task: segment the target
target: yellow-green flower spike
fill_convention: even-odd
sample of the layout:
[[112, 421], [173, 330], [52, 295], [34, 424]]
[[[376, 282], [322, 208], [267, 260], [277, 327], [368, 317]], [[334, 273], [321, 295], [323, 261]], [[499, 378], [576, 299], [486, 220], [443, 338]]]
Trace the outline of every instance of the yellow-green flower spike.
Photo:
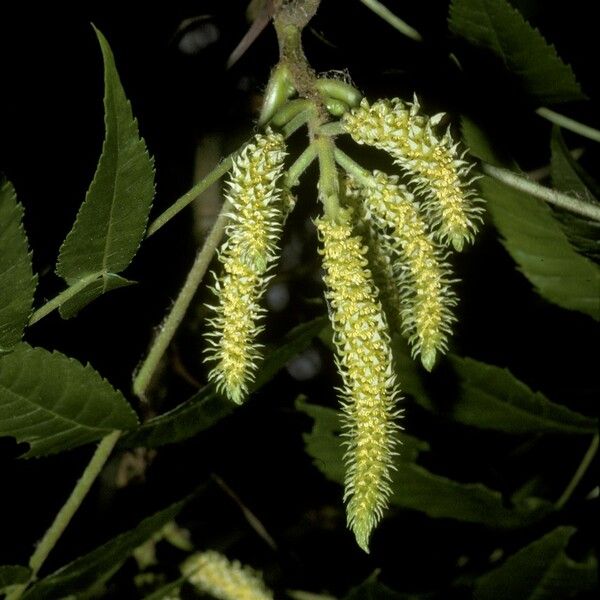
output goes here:
[[470, 187], [475, 179], [468, 175], [473, 165], [466, 161], [448, 130], [440, 139], [433, 130], [443, 115], [439, 114], [430, 118], [419, 114], [419, 104], [415, 97], [413, 104], [396, 99], [380, 100], [371, 105], [363, 99], [359, 107], [344, 115], [342, 121], [345, 128], [357, 143], [371, 145], [384, 150], [395, 158], [395, 162], [410, 174], [415, 190], [423, 195], [425, 200], [423, 207], [433, 226], [437, 238], [444, 244], [452, 244], [456, 250], [461, 251], [465, 242], [472, 242], [482, 210], [475, 193]]
[[411, 345], [413, 356], [419, 355], [425, 368], [431, 371], [438, 353], [447, 351], [447, 341], [454, 318], [451, 308], [456, 305], [456, 298], [450, 286], [451, 280], [450, 266], [444, 261], [439, 247], [434, 241], [418, 211], [413, 195], [402, 185], [398, 184], [398, 177], [389, 176], [382, 172], [373, 171], [373, 185], [367, 188], [361, 187], [351, 179], [349, 193], [358, 194], [362, 200], [366, 217], [375, 224], [380, 244], [396, 258], [394, 273], [401, 300], [401, 314], [403, 330]]
[[234, 161], [227, 197], [232, 206], [229, 223], [226, 229], [226, 240], [219, 250], [219, 259], [223, 264], [223, 274], [216, 282], [213, 289], [218, 301], [212, 308], [217, 314], [208, 321], [212, 328], [206, 335], [209, 345], [207, 360], [216, 362], [209, 375], [209, 379], [216, 383], [218, 389], [239, 405], [248, 394], [248, 386], [253, 380], [260, 354], [255, 338], [262, 329], [257, 323], [265, 311], [259, 303], [268, 282], [267, 272], [277, 258], [277, 245], [284, 217], [284, 209], [277, 183], [282, 171], [285, 152], [283, 137], [268, 130], [265, 135], [257, 134]]
[[370, 535], [382, 516], [391, 492], [390, 483], [399, 426], [396, 422], [398, 392], [392, 367], [392, 355], [386, 321], [365, 258], [366, 250], [359, 237], [353, 235], [348, 212], [342, 209], [338, 213], [336, 222], [321, 218], [316, 223], [321, 241], [327, 298], [336, 349], [336, 361], [344, 382], [342, 403], [346, 442], [345, 460], [347, 465], [344, 497], [347, 502], [347, 519], [360, 547], [367, 552]]
[[273, 594], [266, 586], [261, 575], [250, 568], [242, 565], [237, 561], [230, 561], [224, 556], [215, 551], [206, 551], [189, 556], [181, 567], [182, 573], [197, 590], [219, 600], [273, 600]]

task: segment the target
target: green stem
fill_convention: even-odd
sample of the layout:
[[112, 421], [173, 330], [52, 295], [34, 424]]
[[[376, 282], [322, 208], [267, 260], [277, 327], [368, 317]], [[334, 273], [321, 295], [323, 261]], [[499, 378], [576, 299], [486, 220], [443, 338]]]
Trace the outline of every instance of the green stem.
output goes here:
[[292, 135], [296, 131], [301, 127], [307, 123], [314, 113], [315, 110], [313, 106], [300, 113], [294, 117], [283, 126], [281, 128], [281, 132], [286, 139]]
[[211, 231], [206, 239], [202, 248], [198, 253], [185, 282], [177, 298], [164, 322], [160, 327], [159, 331], [142, 365], [135, 375], [133, 383], [133, 391], [140, 399], [145, 400], [145, 394], [157, 367], [161, 359], [173, 338], [190, 304], [220, 242], [225, 230], [230, 204], [226, 200]]
[[197, 183], [187, 192], [153, 221], [147, 230], [146, 237], [149, 237], [155, 233], [189, 204], [216, 182], [226, 173], [230, 170], [233, 164], [233, 160], [240, 150], [238, 150], [227, 157], [205, 177]]
[[319, 175], [319, 196], [324, 205], [325, 213], [330, 220], [335, 221], [339, 210], [339, 186], [338, 175], [334, 155], [335, 147], [331, 138], [321, 136], [314, 141], [318, 154], [320, 174]]
[[327, 123], [321, 126], [318, 131], [319, 134], [324, 135], [332, 136], [339, 135], [346, 133], [346, 132], [342, 124], [338, 120], [333, 122]]
[[55, 297], [34, 312], [29, 321], [29, 325], [33, 325], [40, 320], [61, 306], [65, 302], [87, 287], [91, 283], [103, 275], [99, 274], [94, 274], [94, 275], [86, 277], [64, 290]]
[[288, 169], [285, 177], [284, 186], [291, 189], [297, 185], [301, 176], [317, 156], [317, 149], [314, 143], [311, 143]]
[[18, 600], [26, 589], [36, 578], [41, 568], [85, 498], [109, 457], [121, 434], [121, 431], [114, 431], [102, 439], [78, 482], [73, 489], [69, 497], [56, 516], [53, 522], [36, 548], [29, 561], [29, 566], [31, 570], [31, 575], [28, 582], [17, 587], [7, 596], [7, 600]]
[[562, 508], [570, 498], [583, 477], [594, 458], [598, 449], [600, 440], [598, 432], [593, 437], [591, 442], [584, 456], [575, 473], [562, 494], [555, 504], [556, 509]]
[[513, 188], [530, 194], [547, 202], [574, 213], [600, 221], [600, 206], [583, 201], [579, 199], [546, 187], [536, 183], [509, 170], [493, 166], [487, 163], [482, 163], [481, 166], [483, 172]]
[[588, 126], [545, 107], [539, 107], [535, 112], [543, 118], [557, 125], [594, 141], [600, 142], [600, 131]]
[[375, 185], [375, 180], [370, 172], [357, 163], [346, 154], [338, 148], [335, 148], [334, 152], [335, 160], [343, 169], [365, 187], [370, 187]]
[[419, 42], [423, 41], [421, 34], [393, 13], [386, 7], [377, 0], [361, 0], [361, 2], [385, 21], [400, 32], [411, 39]]

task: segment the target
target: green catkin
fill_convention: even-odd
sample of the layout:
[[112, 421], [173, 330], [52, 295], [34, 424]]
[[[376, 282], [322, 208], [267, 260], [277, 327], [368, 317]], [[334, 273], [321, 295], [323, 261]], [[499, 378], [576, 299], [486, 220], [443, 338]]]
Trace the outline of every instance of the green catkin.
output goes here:
[[413, 104], [396, 99], [380, 100], [371, 105], [363, 98], [359, 107], [345, 114], [342, 120], [345, 129], [357, 143], [371, 145], [385, 151], [393, 157], [398, 165], [410, 174], [415, 191], [424, 196], [423, 210], [434, 227], [436, 237], [443, 244], [452, 244], [456, 250], [461, 251], [465, 243], [473, 241], [482, 208], [478, 206], [479, 201], [470, 186], [475, 179], [468, 175], [473, 165], [464, 160], [464, 153], [460, 153], [448, 130], [441, 138], [436, 135], [433, 128], [438, 124], [442, 114], [430, 118], [419, 114], [419, 104], [415, 97]]
[[359, 237], [353, 235], [348, 212], [341, 208], [336, 222], [323, 218], [316, 221], [322, 247], [324, 279], [336, 353], [336, 362], [343, 378], [342, 405], [346, 443], [345, 461], [347, 466], [344, 497], [347, 502], [347, 521], [360, 547], [367, 552], [370, 535], [382, 516], [391, 492], [390, 483], [399, 427], [396, 421], [398, 391], [392, 367], [392, 356], [387, 325], [365, 257], [367, 250]]
[[398, 184], [398, 178], [378, 171], [373, 171], [373, 186], [365, 188], [350, 178], [349, 193], [357, 195], [362, 202], [367, 219], [374, 224], [377, 231], [382, 254], [390, 254], [395, 258], [394, 275], [400, 298], [402, 327], [403, 332], [408, 338], [414, 356], [419, 356], [425, 368], [431, 371], [438, 353], [447, 351], [447, 341], [454, 318], [451, 308], [456, 305], [456, 298], [450, 286], [451, 276], [449, 265], [444, 261], [442, 252], [433, 239], [418, 211], [413, 195], [402, 185]]
[[226, 232], [226, 239], [219, 251], [219, 259], [223, 265], [223, 275], [216, 280], [213, 290], [219, 302], [210, 308], [216, 313], [209, 321], [212, 329], [205, 335], [211, 347], [207, 351], [207, 360], [216, 362], [209, 375], [209, 379], [234, 402], [241, 403], [248, 393], [248, 386], [253, 380], [260, 354], [256, 338], [263, 328], [257, 323], [266, 311], [259, 305], [268, 281], [267, 273], [279, 255], [277, 246], [284, 218], [284, 209], [277, 183], [281, 175], [286, 154], [283, 137], [268, 130], [265, 135], [257, 134], [234, 161], [227, 197], [232, 207]]
[[265, 585], [261, 575], [250, 568], [242, 565], [237, 561], [230, 561], [224, 556], [215, 551], [205, 551], [191, 556], [184, 562], [181, 568], [182, 573], [190, 583], [199, 591], [219, 600], [273, 600], [273, 594]]

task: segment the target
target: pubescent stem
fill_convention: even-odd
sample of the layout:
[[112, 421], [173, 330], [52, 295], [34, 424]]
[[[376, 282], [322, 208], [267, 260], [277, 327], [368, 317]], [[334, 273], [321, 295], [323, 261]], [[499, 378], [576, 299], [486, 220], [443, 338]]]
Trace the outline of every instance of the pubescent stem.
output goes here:
[[377, 0], [361, 0], [361, 2], [398, 31], [411, 39], [418, 42], [422, 42], [423, 39], [420, 33], [394, 14], [386, 7]]
[[337, 147], [334, 150], [334, 156], [337, 163], [349, 174], [353, 177], [363, 186], [368, 188], [373, 186], [377, 183], [370, 172], [357, 163]]
[[304, 172], [311, 164], [317, 155], [317, 148], [315, 143], [311, 143], [302, 153], [290, 167], [285, 175], [284, 186], [291, 189], [297, 185], [301, 176]]
[[600, 205], [590, 203], [546, 187], [541, 185], [507, 169], [496, 167], [482, 161], [481, 168], [484, 173], [513, 188], [530, 194], [549, 203], [574, 213], [600, 221]]
[[595, 456], [599, 446], [600, 438], [597, 432], [593, 437], [591, 442], [575, 473], [562, 494], [555, 504], [555, 508], [560, 509], [567, 503], [589, 467]]
[[233, 164], [233, 159], [239, 154], [240, 148], [224, 159], [207, 175], [170, 206], [150, 224], [147, 230], [146, 237], [149, 237], [155, 233], [182, 210], [186, 207], [230, 170]]
[[539, 107], [535, 112], [543, 118], [557, 125], [594, 141], [600, 142], [600, 131], [549, 109], [545, 107]]
[[336, 221], [339, 210], [339, 187], [338, 174], [335, 162], [334, 151], [335, 147], [331, 138], [323, 136], [318, 136], [313, 143], [316, 147], [319, 160], [319, 196], [324, 206], [325, 215], [331, 220]]
[[61, 306], [65, 302], [87, 287], [88, 285], [102, 276], [102, 274], [96, 274], [86, 277], [64, 290], [41, 307], [34, 312], [30, 318], [29, 325], [33, 325]]
[[73, 489], [69, 497], [57, 514], [53, 522], [36, 548], [29, 561], [29, 566], [31, 570], [31, 575], [27, 583], [15, 587], [5, 600], [19, 600], [29, 585], [34, 582], [41, 568], [85, 498], [109, 457], [121, 434], [121, 431], [114, 431], [103, 438], [98, 445], [90, 461], [86, 467], [81, 477]]
[[190, 304], [218, 246], [225, 231], [230, 203], [225, 201], [219, 215], [196, 258], [183, 286], [168, 315], [161, 326], [142, 365], [135, 375], [133, 383], [133, 393], [144, 401], [146, 391], [161, 359], [173, 338]]

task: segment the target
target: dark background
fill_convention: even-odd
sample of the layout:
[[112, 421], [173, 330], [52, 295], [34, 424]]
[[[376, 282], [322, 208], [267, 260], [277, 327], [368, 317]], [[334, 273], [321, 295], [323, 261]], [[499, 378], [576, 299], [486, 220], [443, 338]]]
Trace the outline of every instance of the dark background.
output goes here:
[[[207, 134], [222, 135], [226, 147], [251, 132], [261, 92], [278, 54], [274, 32], [269, 28], [228, 73], [224, 61], [246, 31], [245, 2], [198, 2], [155, 4], [96, 3], [4, 6], [0, 10], [0, 168], [13, 183], [26, 211], [25, 221], [39, 278], [38, 305], [62, 289], [53, 269], [56, 256], [92, 177], [102, 142], [102, 63], [91, 21], [103, 32], [112, 46], [120, 76], [158, 170], [155, 216], [191, 186], [195, 145]], [[335, 406], [333, 386], [338, 384], [330, 353], [316, 342], [313, 351], [321, 366], [313, 378], [300, 382], [285, 371], [231, 418], [194, 440], [160, 449], [147, 469], [123, 488], [116, 487], [114, 476], [122, 467], [123, 455], [114, 456], [107, 474], [90, 495], [46, 565], [48, 571], [90, 549], [207, 480], [211, 473], [218, 474], [259, 518], [279, 546], [274, 551], [248, 526], [235, 502], [213, 481], [179, 521], [191, 530], [198, 548], [215, 547], [263, 569], [275, 587], [331, 590], [339, 595], [380, 566], [384, 580], [401, 590], [444, 589], [455, 575], [457, 557], [467, 554], [482, 566], [502, 534], [406, 512], [390, 518], [375, 534], [371, 556], [362, 555], [345, 529], [340, 487], [326, 482], [303, 453], [301, 434], [311, 423], [292, 409], [297, 393], [306, 393], [310, 401]], [[488, 57], [451, 40], [446, 29], [447, 2], [387, 3], [426, 36], [423, 46], [406, 39], [357, 2], [326, 0], [305, 37], [307, 57], [318, 71], [348, 68], [356, 84], [368, 97], [419, 95], [428, 112], [448, 111], [456, 122], [462, 112], [477, 118], [526, 170], [546, 165], [549, 157], [549, 125], [537, 117], [516, 84]], [[597, 414], [598, 330], [589, 318], [548, 304], [533, 292], [487, 226], [474, 247], [455, 259], [461, 301], [453, 351], [508, 368], [534, 389], [581, 412]], [[127, 274], [140, 284], [106, 295], [67, 323], [54, 313], [27, 331], [27, 342], [59, 350], [91, 364], [129, 397], [131, 375], [191, 264], [196, 244], [191, 231], [191, 213], [187, 210], [144, 245]], [[561, 448], [552, 436], [523, 451], [528, 440], [502, 437], [465, 428], [425, 413], [407, 399], [405, 428], [432, 443], [431, 467], [462, 481], [480, 480], [502, 491], [511, 491], [535, 474], [545, 475], [564, 468], [564, 477], [550, 483], [550, 497], [559, 495], [585, 448], [574, 441]], [[32, 461], [15, 461], [22, 449], [9, 439], [0, 439], [0, 562], [23, 564], [90, 457], [90, 448]], [[531, 2], [515, 2], [571, 65], [592, 101], [565, 106], [563, 112], [599, 127], [597, 65], [589, 46], [596, 33], [589, 2]], [[285, 268], [279, 279], [291, 293], [288, 306], [270, 317], [266, 339], [273, 342], [294, 325], [322, 313], [315, 235], [305, 221], [318, 213], [311, 170], [284, 240], [301, 254], [300, 269]], [[183, 371], [203, 384], [206, 376], [201, 357], [204, 309], [197, 302], [168, 358], [163, 382], [154, 389], [160, 411], [186, 399], [195, 389], [179, 372]], [[594, 175], [599, 156], [592, 142], [567, 136], [568, 144], [585, 148], [583, 161]], [[116, 597], [131, 597], [129, 563], [111, 593]], [[569, 513], [567, 518], [589, 531], [590, 509]], [[161, 566], [174, 573], [181, 555], [167, 550]], [[442, 365], [430, 378], [431, 387], [445, 388], [447, 372]], [[451, 49], [465, 62], [462, 74], [447, 57]], [[182, 28], [186, 18], [206, 17]], [[291, 146], [295, 151], [304, 143], [301, 135]], [[202, 49], [208, 36], [218, 38]]]

